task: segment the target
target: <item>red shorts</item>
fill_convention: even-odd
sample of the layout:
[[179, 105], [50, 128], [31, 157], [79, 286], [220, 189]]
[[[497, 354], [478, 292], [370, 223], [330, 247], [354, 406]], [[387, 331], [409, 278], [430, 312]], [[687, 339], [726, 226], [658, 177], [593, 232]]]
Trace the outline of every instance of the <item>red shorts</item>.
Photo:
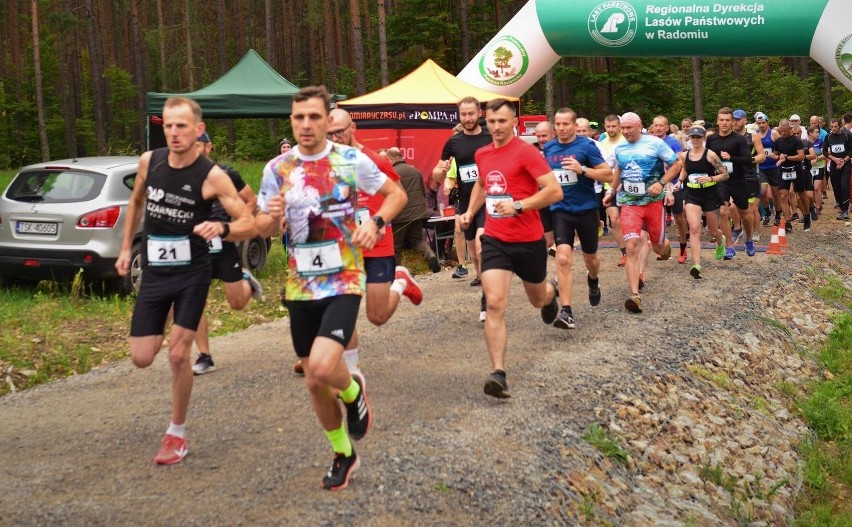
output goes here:
[[662, 199], [645, 205], [625, 205], [621, 206], [620, 215], [622, 232], [625, 241], [635, 238], [639, 238], [643, 229], [647, 231], [650, 237], [651, 242], [655, 244], [660, 244], [664, 243], [665, 237], [665, 212]]

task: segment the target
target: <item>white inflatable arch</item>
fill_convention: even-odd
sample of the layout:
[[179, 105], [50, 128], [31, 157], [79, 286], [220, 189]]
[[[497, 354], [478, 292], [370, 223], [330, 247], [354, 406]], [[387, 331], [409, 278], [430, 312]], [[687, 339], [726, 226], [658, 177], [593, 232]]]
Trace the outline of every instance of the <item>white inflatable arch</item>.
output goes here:
[[852, 90], [852, 0], [718, 0], [711, 2], [704, 0], [530, 0], [517, 14], [458, 75], [461, 80], [493, 92], [520, 97], [563, 56], [653, 57], [672, 56], [810, 56], [848, 88]]

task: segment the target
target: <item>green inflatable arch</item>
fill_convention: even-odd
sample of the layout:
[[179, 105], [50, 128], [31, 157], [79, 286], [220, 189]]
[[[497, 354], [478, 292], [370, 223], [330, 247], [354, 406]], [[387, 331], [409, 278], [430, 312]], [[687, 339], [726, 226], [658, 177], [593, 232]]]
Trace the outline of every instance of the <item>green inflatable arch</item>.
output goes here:
[[852, 89], [852, 0], [765, 0], [761, 1], [617, 0], [530, 0], [517, 14], [458, 75], [461, 80], [490, 91], [520, 97], [563, 56], [658, 57], [669, 56], [810, 56], [847, 87]]

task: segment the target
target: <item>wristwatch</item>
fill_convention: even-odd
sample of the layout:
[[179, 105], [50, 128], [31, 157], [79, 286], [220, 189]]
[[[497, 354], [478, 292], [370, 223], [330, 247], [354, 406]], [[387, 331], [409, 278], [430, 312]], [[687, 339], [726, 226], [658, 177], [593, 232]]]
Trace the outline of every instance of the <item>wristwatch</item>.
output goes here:
[[516, 214], [521, 214], [523, 211], [523, 206], [521, 202], [522, 201], [516, 200], [513, 205], [515, 210]]
[[585, 174], [587, 172], [588, 168], [587, 166], [583, 165], [581, 165], [581, 172]]
[[228, 222], [222, 222], [222, 226], [223, 230], [221, 237], [223, 239], [227, 238], [230, 233], [230, 226]]
[[374, 215], [371, 219], [376, 225], [378, 229], [380, 229], [384, 228], [386, 224], [384, 220], [381, 216], [378, 215]]

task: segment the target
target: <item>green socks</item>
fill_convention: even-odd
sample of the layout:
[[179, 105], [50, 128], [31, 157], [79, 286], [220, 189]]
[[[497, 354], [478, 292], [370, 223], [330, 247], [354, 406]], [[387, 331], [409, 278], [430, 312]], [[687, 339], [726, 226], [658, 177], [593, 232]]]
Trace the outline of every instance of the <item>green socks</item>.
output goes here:
[[337, 429], [329, 431], [325, 429], [325, 433], [335, 453], [343, 454], [347, 457], [352, 456], [352, 444], [344, 426], [341, 422], [341, 426]]
[[340, 398], [342, 399], [344, 403], [352, 403], [356, 398], [360, 392], [360, 386], [353, 378], [349, 378], [351, 379], [350, 385], [345, 390], [341, 390], [339, 393]]

